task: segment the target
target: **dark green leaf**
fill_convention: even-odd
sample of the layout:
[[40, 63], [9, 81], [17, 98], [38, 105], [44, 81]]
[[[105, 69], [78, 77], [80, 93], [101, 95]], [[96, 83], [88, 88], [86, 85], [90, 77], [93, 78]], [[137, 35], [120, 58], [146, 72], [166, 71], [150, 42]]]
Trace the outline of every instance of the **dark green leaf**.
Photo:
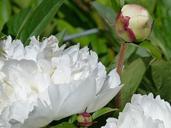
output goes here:
[[2, 38], [6, 37], [6, 35], [2, 33], [0, 33], [0, 39], [4, 39]]
[[111, 0], [113, 8], [114, 8], [118, 13], [123, 5], [124, 5], [125, 1], [126, 0]]
[[159, 49], [157, 47], [153, 46], [151, 42], [149, 41], [146, 41], [142, 42], [139, 46], [146, 49], [147, 51], [151, 53], [152, 56], [158, 59], [162, 58], [161, 57], [161, 53]]
[[166, 59], [169, 60], [171, 57], [171, 42], [170, 44], [171, 40], [171, 36], [168, 35], [171, 35], [171, 30], [170, 32], [171, 28], [170, 24], [171, 22], [171, 14], [170, 16], [171, 9], [171, 5], [166, 1], [168, 0], [159, 0], [161, 1], [157, 1], [157, 5], [155, 9], [155, 14], [154, 12], [155, 20], [153, 30], [153, 34], [151, 39], [152, 41], [153, 42], [160, 47], [160, 48], [164, 54]]
[[44, 29], [53, 18], [59, 8], [63, 3], [66, 0], [43, 0], [41, 4], [32, 12], [23, 26], [23, 27], [19, 33], [19, 37], [23, 42], [28, 41], [29, 38], [34, 35], [35, 36], [39, 35]]
[[19, 31], [21, 31], [21, 30], [27, 19], [31, 11], [32, 10], [28, 8], [26, 9], [21, 10], [18, 14], [10, 18], [10, 19], [7, 25], [8, 25], [8, 32], [10, 35], [17, 36]]
[[97, 10], [101, 17], [103, 17], [104, 20], [111, 26], [115, 25], [114, 24], [115, 19], [116, 15], [113, 9], [105, 6], [97, 2], [92, 2], [93, 7]]
[[108, 52], [107, 49], [108, 51], [105, 40], [100, 38], [96, 38], [96, 39], [92, 41], [91, 46], [92, 44], [92, 48], [96, 53], [100, 54], [104, 54]]
[[115, 111], [119, 110], [118, 109], [108, 108], [110, 107], [105, 107], [99, 110], [94, 113], [93, 114], [92, 116], [93, 120], [97, 119], [99, 117], [104, 115], [105, 114]]
[[50, 128], [78, 128], [76, 126], [72, 124], [67, 122], [64, 122], [60, 124], [53, 127]]
[[11, 9], [10, 5], [9, 0], [0, 0], [0, 32], [2, 30], [3, 26], [7, 21], [9, 19], [11, 11]]
[[131, 99], [132, 96], [136, 91], [139, 86], [140, 83], [143, 77], [146, 70], [146, 68], [142, 60], [140, 59], [138, 59], [134, 61], [129, 65], [124, 70], [121, 77], [122, 82], [124, 85], [122, 89], [121, 90], [121, 108], [123, 108], [127, 102]]
[[160, 95], [161, 95], [162, 98], [164, 98], [170, 102], [171, 102], [171, 84], [170, 86], [171, 82], [171, 70], [170, 65], [171, 67], [171, 61], [168, 61], [160, 60], [155, 62], [151, 65], [152, 67], [152, 74], [153, 80], [158, 91], [157, 93]]
[[134, 52], [135, 52], [136, 48], [135, 46], [130, 44], [131, 43], [126, 44], [128, 45], [127, 50], [126, 48], [125, 60], [128, 60]]

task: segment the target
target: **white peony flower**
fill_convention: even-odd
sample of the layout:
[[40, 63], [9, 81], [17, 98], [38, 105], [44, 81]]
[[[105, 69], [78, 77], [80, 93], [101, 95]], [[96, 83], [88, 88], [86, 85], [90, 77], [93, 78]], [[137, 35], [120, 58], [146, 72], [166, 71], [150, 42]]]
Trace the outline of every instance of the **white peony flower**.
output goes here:
[[65, 46], [59, 47], [57, 39], [53, 36], [52, 36], [40, 42], [34, 37], [31, 38], [30, 45], [24, 47], [20, 40], [16, 40], [12, 41], [11, 37], [8, 38], [0, 43], [1, 47], [4, 51], [5, 54], [1, 57], [0, 66], [0, 96], [2, 100], [0, 102], [0, 127], [9, 128], [38, 128], [46, 125], [52, 121], [61, 119], [68, 116], [86, 111], [89, 112], [93, 112], [103, 107], [117, 94], [121, 87], [120, 84], [120, 78], [115, 69], [113, 70], [107, 75], [106, 74], [105, 68], [101, 62], [98, 62], [98, 58], [95, 52], [89, 50], [87, 47], [80, 49], [78, 44], [65, 49]]
[[110, 118], [107, 120], [107, 124], [101, 128], [171, 128], [171, 107], [169, 103], [161, 99], [158, 95], [155, 99], [152, 94], [147, 95], [143, 95], [137, 94], [139, 95], [134, 95], [132, 98], [131, 103], [127, 103], [127, 104], [124, 109], [119, 115], [119, 117], [118, 119]]

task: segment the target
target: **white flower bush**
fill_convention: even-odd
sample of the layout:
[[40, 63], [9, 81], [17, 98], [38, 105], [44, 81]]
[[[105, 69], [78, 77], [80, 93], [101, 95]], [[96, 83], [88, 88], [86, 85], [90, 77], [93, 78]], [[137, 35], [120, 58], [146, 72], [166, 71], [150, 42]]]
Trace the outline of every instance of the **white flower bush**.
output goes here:
[[155, 99], [154, 96], [151, 94], [147, 95], [143, 95], [137, 94], [132, 97], [131, 103], [127, 103], [127, 104], [124, 109], [119, 115], [119, 118], [117, 119], [113, 118], [109, 118], [106, 125], [101, 128], [171, 128], [171, 107], [169, 103], [161, 99], [158, 95]]
[[86, 111], [89, 112], [93, 112], [103, 107], [117, 94], [121, 87], [120, 84], [120, 78], [115, 69], [113, 70], [107, 75], [106, 74], [105, 68], [101, 62], [98, 62], [98, 58], [95, 52], [89, 50], [87, 47], [80, 49], [78, 44], [67, 48], [65, 46], [59, 47], [57, 39], [53, 36], [50, 37], [41, 42], [34, 37], [32, 37], [29, 46], [24, 47], [20, 40], [16, 40], [12, 41], [10, 35], [7, 39], [0, 42], [2, 52], [0, 60], [0, 128], [38, 128], [46, 125], [52, 121], [61, 119], [68, 116]]

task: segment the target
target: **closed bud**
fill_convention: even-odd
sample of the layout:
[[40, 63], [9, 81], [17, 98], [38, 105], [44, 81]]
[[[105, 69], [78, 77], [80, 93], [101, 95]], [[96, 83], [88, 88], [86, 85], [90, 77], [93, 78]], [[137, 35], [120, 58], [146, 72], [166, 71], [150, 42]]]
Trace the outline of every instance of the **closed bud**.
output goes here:
[[119, 38], [126, 42], [140, 42], [146, 39], [147, 39], [150, 34], [152, 26], [152, 19], [150, 15], [146, 9], [141, 6], [133, 4], [126, 4], [128, 5], [124, 5], [117, 17], [116, 19], [115, 26], [116, 33]]
[[77, 118], [78, 124], [80, 126], [87, 127], [92, 125], [93, 124], [92, 120], [93, 122], [92, 117], [89, 113], [85, 112], [80, 114], [79, 114]]

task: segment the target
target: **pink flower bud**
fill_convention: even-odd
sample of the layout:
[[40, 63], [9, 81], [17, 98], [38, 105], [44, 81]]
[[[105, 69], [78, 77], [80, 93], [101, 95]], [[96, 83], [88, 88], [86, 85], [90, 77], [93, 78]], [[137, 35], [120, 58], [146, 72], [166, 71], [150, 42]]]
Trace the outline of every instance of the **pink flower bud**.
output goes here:
[[93, 122], [92, 117], [89, 113], [85, 112], [80, 114], [79, 114], [77, 118], [77, 119], [79, 126], [87, 127], [92, 125], [93, 124], [92, 120]]
[[116, 19], [115, 28], [117, 36], [121, 39], [127, 42], [139, 42], [145, 40], [150, 34], [152, 26], [152, 19], [150, 15], [146, 9], [141, 6], [133, 4], [126, 4], [128, 5], [124, 5], [117, 17]]

